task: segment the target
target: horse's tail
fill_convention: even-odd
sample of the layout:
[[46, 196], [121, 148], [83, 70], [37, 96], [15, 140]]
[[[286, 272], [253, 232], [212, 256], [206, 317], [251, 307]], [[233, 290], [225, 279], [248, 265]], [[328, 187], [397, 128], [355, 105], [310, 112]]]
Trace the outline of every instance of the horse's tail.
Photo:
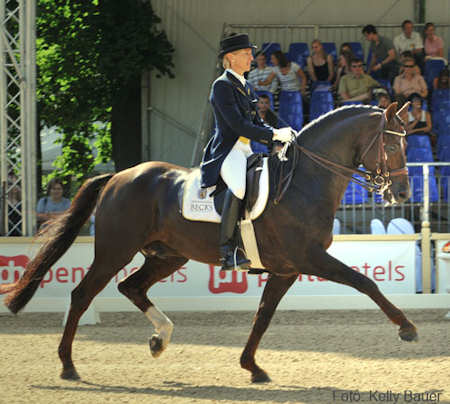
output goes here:
[[49, 223], [47, 227], [39, 234], [38, 241], [42, 240], [43, 244], [34, 258], [28, 264], [22, 277], [14, 284], [0, 285], [0, 294], [7, 293], [4, 302], [11, 312], [16, 313], [19, 311], [27, 304], [34, 294], [39, 284], [52, 265], [65, 253], [72, 244], [77, 236], [83, 224], [87, 221], [95, 207], [99, 193], [103, 187], [114, 174], [107, 174], [88, 179], [77, 193], [73, 200], [70, 208], [64, 213]]

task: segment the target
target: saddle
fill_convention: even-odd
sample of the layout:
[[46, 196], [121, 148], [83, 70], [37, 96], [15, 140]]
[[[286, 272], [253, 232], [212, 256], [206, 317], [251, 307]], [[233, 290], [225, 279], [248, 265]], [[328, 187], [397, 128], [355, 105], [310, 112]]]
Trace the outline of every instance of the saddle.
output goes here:
[[[189, 175], [180, 191], [180, 204], [183, 217], [188, 220], [220, 223], [222, 209], [226, 186], [221, 177], [216, 185], [207, 189], [200, 188], [201, 179], [199, 169], [195, 169]], [[246, 194], [244, 200], [244, 208], [242, 214], [246, 216], [249, 220], [254, 220], [261, 215], [265, 208], [269, 194], [269, 187], [268, 158], [261, 154], [253, 154], [248, 158], [247, 165]]]

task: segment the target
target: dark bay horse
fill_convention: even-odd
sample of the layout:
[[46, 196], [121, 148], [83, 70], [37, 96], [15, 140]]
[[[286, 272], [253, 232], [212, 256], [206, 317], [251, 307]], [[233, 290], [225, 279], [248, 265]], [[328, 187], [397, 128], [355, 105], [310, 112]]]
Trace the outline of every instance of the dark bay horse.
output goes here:
[[[410, 194], [405, 155], [404, 123], [407, 106], [398, 111], [395, 102], [384, 111], [376, 107], [358, 106], [343, 107], [329, 113], [306, 126], [288, 149], [289, 160], [284, 162], [275, 155], [270, 157], [270, 167], [292, 166], [289, 184], [279, 202], [271, 198], [264, 213], [254, 222], [262, 263], [270, 274], [266, 284], [248, 341], [240, 358], [241, 366], [251, 372], [252, 382], [270, 381], [269, 375], [255, 363], [255, 352], [280, 300], [300, 274], [313, 275], [350, 286], [370, 297], [399, 329], [400, 338], [409, 342], [418, 338], [416, 328], [380, 291], [373, 281], [329, 255], [326, 251], [331, 244], [333, 219], [353, 171], [361, 164], [371, 173], [367, 178], [373, 185], [382, 186], [387, 202], [400, 202], [408, 198]], [[107, 174], [87, 180], [75, 196], [70, 210], [47, 227], [46, 239], [36, 256], [28, 265], [23, 276], [17, 283], [0, 286], [0, 293], [6, 294], [5, 304], [15, 314], [28, 303], [45, 274], [70, 246], [96, 205], [95, 258], [86, 276], [72, 292], [70, 310], [58, 352], [63, 366], [61, 377], [65, 379], [79, 379], [78, 374], [72, 361], [72, 344], [80, 318], [95, 296], [101, 291], [120, 269], [127, 265], [139, 251], [146, 257], [142, 267], [122, 281], [118, 287], [152, 322], [156, 331], [150, 341], [151, 354], [156, 358], [168, 346], [174, 324], [147, 298], [147, 290], [157, 282], [173, 273], [190, 259], [219, 266], [219, 224], [187, 221], [180, 213], [179, 199], [183, 185], [193, 170], [162, 162], [147, 162], [115, 174]]]

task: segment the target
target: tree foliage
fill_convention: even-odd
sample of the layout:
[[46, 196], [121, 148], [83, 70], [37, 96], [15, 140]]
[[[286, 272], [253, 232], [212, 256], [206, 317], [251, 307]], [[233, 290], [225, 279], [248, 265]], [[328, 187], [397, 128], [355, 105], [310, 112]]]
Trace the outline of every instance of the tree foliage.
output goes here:
[[[103, 1], [95, 0], [38, 0], [37, 33], [37, 65], [38, 69], [37, 92], [39, 121], [41, 125], [56, 126], [62, 131], [62, 154], [55, 163], [56, 169], [54, 175], [74, 178], [81, 180], [90, 173], [96, 164], [110, 159], [114, 148], [111, 139], [115, 116], [121, 116], [118, 98], [127, 93], [127, 88], [136, 84], [143, 71], [156, 69], [160, 75], [174, 76], [172, 57], [174, 50], [164, 31], [158, 28], [161, 19], [154, 14], [150, 1], [140, 0]], [[123, 167], [140, 161], [140, 155], [136, 157], [136, 149], [130, 154], [119, 151], [115, 153], [116, 166]], [[94, 159], [90, 142], [92, 138], [97, 138], [98, 157]], [[141, 138], [137, 128], [133, 133], [122, 134], [128, 137]], [[122, 154], [133, 161], [120, 161]], [[136, 121], [129, 125], [136, 128]], [[127, 115], [120, 119], [127, 121]]]

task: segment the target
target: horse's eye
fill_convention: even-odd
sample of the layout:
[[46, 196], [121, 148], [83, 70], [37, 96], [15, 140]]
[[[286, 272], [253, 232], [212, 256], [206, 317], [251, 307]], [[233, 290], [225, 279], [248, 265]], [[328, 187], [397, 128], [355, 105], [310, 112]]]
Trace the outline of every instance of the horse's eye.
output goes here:
[[399, 147], [400, 146], [396, 144], [392, 144], [390, 145], [385, 145], [385, 151], [388, 153], [394, 153], [398, 151]]

